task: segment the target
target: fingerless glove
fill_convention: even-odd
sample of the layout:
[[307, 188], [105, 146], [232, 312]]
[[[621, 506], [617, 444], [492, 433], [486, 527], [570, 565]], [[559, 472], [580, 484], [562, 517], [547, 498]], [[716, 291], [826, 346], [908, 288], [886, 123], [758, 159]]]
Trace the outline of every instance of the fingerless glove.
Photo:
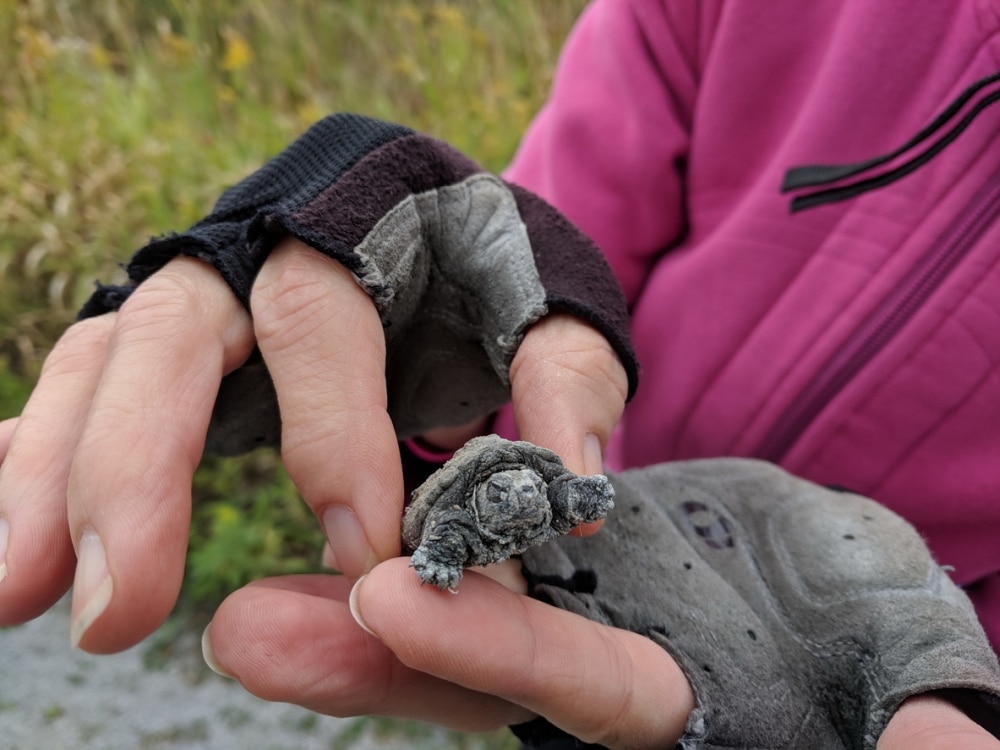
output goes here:
[[[118, 308], [138, 285], [180, 254], [212, 263], [247, 308], [255, 276], [276, 243], [292, 235], [347, 267], [377, 306], [386, 336], [389, 412], [400, 438], [419, 434], [433, 427], [462, 424], [488, 413], [509, 399], [508, 367], [527, 328], [548, 313], [561, 312], [577, 316], [603, 333], [621, 359], [628, 374], [630, 397], [636, 387], [638, 367], [629, 341], [627, 313], [622, 293], [597, 247], [564, 217], [537, 196], [486, 171], [447, 144], [404, 127], [352, 114], [336, 114], [317, 123], [279, 155], [223, 194], [211, 214], [184, 232], [155, 239], [136, 253], [127, 267], [129, 285], [118, 287], [100, 286], [81, 312], [83, 318]], [[267, 371], [258, 356], [223, 382], [209, 434], [208, 450], [232, 454], [280, 439], [280, 420]]]
[[[941, 690], [998, 737], [1000, 733], [1000, 667], [969, 600], [932, 558], [921, 538], [907, 522], [877, 503], [854, 494], [835, 492], [795, 477], [768, 463], [743, 459], [710, 459], [666, 464], [610, 475], [617, 499], [600, 533], [588, 538], [563, 537], [522, 555], [532, 595], [591, 619], [645, 635], [667, 650], [683, 669], [698, 699], [679, 747], [683, 750], [762, 749], [872, 750], [890, 718], [907, 697]], [[515, 728], [525, 740], [538, 745], [560, 733], [542, 720]]]

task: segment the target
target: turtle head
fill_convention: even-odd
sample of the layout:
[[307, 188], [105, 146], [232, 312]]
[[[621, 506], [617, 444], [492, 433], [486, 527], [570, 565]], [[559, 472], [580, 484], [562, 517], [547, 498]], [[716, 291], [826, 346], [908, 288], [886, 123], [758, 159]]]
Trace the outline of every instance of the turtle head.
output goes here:
[[473, 500], [480, 525], [484, 530], [500, 536], [520, 529], [528, 530], [550, 525], [551, 519], [551, 508], [547, 498], [546, 484], [538, 473], [529, 469], [516, 469], [497, 472], [477, 486]]

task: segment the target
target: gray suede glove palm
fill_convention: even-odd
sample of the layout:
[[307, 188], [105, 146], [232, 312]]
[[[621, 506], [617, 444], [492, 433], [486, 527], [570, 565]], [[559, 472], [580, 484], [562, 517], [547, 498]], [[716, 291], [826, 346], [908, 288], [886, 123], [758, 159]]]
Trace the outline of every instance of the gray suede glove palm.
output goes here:
[[[680, 745], [683, 750], [761, 749], [872, 750], [893, 713], [908, 696], [942, 690], [997, 736], [1000, 732], [1000, 668], [969, 601], [932, 558], [912, 526], [877, 503], [856, 495], [831, 491], [792, 476], [769, 464], [752, 460], [720, 459], [667, 464], [611, 475], [616, 502], [600, 533], [590, 538], [563, 537], [525, 552], [522, 558], [532, 595], [596, 621], [646, 635], [667, 650], [685, 671], [699, 700]], [[530, 744], [545, 742], [560, 733], [541, 720], [514, 728]]]

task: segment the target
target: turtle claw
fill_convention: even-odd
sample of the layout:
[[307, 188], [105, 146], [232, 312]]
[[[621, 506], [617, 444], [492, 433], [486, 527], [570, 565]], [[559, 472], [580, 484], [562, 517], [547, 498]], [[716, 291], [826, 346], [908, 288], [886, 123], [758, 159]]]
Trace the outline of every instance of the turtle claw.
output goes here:
[[421, 546], [412, 555], [410, 565], [415, 569], [422, 584], [432, 584], [442, 591], [446, 589], [457, 594], [457, 587], [462, 577], [462, 568], [430, 558], [425, 547]]

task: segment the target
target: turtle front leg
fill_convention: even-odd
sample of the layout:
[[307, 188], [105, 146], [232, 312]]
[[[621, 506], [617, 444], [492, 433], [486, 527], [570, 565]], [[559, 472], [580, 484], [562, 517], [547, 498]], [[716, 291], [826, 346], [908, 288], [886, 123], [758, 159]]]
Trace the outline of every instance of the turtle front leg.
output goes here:
[[578, 476], [568, 473], [552, 481], [550, 487], [549, 496], [553, 511], [552, 527], [558, 534], [563, 534], [581, 523], [589, 523], [605, 518], [614, 505], [614, 489], [606, 475]]
[[410, 565], [415, 569], [422, 584], [431, 583], [442, 590], [447, 589], [453, 593], [457, 593], [457, 586], [461, 579], [463, 568], [467, 560], [469, 552], [465, 539], [461, 534], [451, 533], [442, 534], [436, 533], [424, 538], [418, 548], [412, 553]]

